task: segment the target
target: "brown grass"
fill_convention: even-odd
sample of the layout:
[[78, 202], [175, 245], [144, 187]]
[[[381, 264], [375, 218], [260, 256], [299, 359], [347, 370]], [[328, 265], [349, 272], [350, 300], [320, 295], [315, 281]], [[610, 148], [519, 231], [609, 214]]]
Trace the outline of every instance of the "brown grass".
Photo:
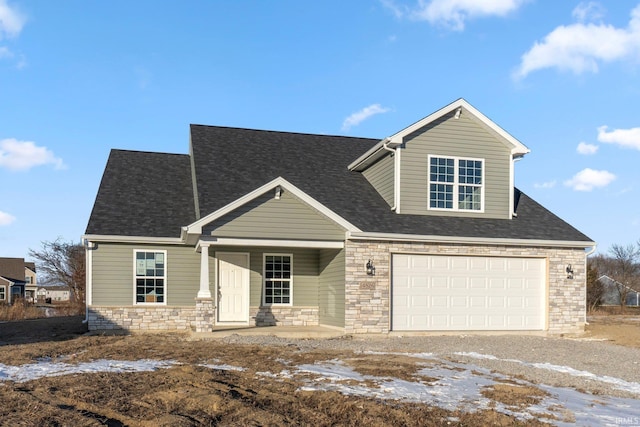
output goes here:
[[[0, 321], [10, 321], [36, 319], [47, 317], [45, 311], [33, 304], [26, 301], [25, 299], [20, 298], [15, 300], [12, 304], [0, 303]], [[55, 303], [49, 306], [52, 310], [55, 316], [72, 316], [83, 315], [85, 311], [85, 306], [81, 303], [66, 302], [62, 303]]]
[[[147, 358], [178, 361], [174, 367], [153, 372], [129, 373], [97, 373], [47, 377], [23, 383], [5, 382], [0, 388], [0, 425], [154, 426], [319, 426], [475, 426], [496, 425], [501, 426], [544, 425], [536, 420], [522, 421], [490, 409], [468, 412], [439, 408], [428, 404], [385, 401], [364, 397], [346, 396], [336, 392], [300, 391], [301, 378], [281, 377], [273, 380], [257, 373], [266, 371], [277, 373], [290, 368], [289, 361], [312, 363], [336, 359], [345, 360], [360, 372], [377, 376], [382, 374], [396, 377], [404, 369], [409, 380], [423, 361], [406, 357], [363, 356], [348, 352], [313, 351], [304, 353], [293, 347], [259, 346], [228, 344], [217, 341], [191, 341], [178, 334], [147, 334], [126, 336], [83, 336], [65, 342], [44, 342], [0, 347], [0, 363], [21, 364], [44, 358], [68, 357], [63, 360], [69, 363], [107, 358], [136, 360]], [[246, 371], [228, 371], [203, 367], [198, 364], [214, 360], [218, 363], [245, 367]], [[522, 398], [528, 400], [536, 392], [529, 390]]]
[[11, 304], [12, 305], [4, 304], [0, 305], [0, 320], [4, 321], [8, 321], [30, 319], [34, 319], [44, 317], [43, 312], [33, 305], [27, 302], [23, 299], [18, 299]]

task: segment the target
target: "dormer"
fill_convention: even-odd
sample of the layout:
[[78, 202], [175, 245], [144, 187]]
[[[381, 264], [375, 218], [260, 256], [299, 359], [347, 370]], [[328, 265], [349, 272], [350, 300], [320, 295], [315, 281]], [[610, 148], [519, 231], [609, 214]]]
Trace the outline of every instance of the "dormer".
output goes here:
[[349, 170], [361, 172], [396, 213], [426, 215], [495, 218], [503, 219], [512, 217], [514, 210], [514, 162], [527, 154], [530, 150], [462, 98], [381, 141], [349, 165]]

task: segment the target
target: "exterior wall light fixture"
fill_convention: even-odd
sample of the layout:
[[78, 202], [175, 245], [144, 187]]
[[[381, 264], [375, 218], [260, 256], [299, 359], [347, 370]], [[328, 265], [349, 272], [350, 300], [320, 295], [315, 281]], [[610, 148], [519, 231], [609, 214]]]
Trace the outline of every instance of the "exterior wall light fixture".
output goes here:
[[374, 276], [375, 274], [375, 268], [370, 258], [366, 264], [366, 271], [367, 275]]
[[573, 279], [574, 277], [574, 272], [571, 264], [568, 264], [566, 268], [567, 278], [568, 279]]

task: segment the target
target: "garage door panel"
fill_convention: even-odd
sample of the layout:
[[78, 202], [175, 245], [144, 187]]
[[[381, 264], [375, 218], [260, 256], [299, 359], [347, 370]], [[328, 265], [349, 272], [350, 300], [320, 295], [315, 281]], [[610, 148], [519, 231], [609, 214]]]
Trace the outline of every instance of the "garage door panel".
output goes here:
[[392, 330], [539, 330], [544, 328], [546, 263], [544, 259], [453, 256], [436, 255], [394, 255], [392, 279]]

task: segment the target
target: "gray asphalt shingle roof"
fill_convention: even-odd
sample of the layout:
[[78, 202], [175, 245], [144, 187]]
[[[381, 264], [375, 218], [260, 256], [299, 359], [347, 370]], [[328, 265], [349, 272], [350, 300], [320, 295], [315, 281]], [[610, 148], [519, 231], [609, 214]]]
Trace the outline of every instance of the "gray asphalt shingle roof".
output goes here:
[[190, 157], [187, 155], [118, 150], [113, 149], [110, 154], [86, 230], [86, 234], [161, 237], [179, 237], [182, 225], [187, 225], [195, 221], [195, 213], [191, 174]]
[[4, 277], [4, 278], [14, 282], [25, 282], [25, 273], [24, 269], [26, 264], [24, 258], [20, 258], [0, 257], [0, 277]]
[[[380, 140], [376, 139], [269, 131], [198, 125], [191, 125], [191, 140], [201, 218], [280, 176], [362, 230], [370, 232], [466, 237], [591, 242], [589, 238], [521, 192], [516, 190], [517, 218], [511, 220], [395, 214], [384, 200], [360, 173], [349, 171], [346, 166]], [[179, 236], [181, 227], [196, 221], [191, 181], [191, 168], [189, 156], [112, 150], [87, 229], [87, 234], [154, 236]]]

